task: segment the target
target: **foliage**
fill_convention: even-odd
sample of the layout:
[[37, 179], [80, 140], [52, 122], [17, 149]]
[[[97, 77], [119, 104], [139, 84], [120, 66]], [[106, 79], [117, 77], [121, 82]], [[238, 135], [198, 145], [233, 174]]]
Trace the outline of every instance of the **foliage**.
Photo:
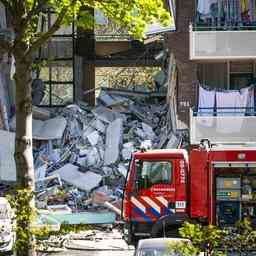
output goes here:
[[182, 241], [180, 242], [172, 243], [168, 244], [168, 250], [169, 254], [172, 253], [184, 256], [188, 256], [195, 255], [199, 254], [200, 252], [199, 248], [195, 247], [193, 244], [188, 241]]
[[31, 245], [32, 236], [36, 238], [36, 242], [32, 245], [36, 247], [35, 248], [39, 246], [41, 240], [47, 238], [51, 236], [62, 236], [74, 232], [76, 233], [90, 229], [90, 226], [86, 224], [72, 225], [66, 223], [62, 223], [59, 231], [52, 231], [50, 227], [46, 225], [42, 227], [39, 227], [35, 225], [30, 225], [34, 223], [36, 218], [37, 218], [37, 214], [35, 209], [30, 202], [33, 200], [34, 194], [31, 190], [27, 189], [17, 189], [14, 194], [6, 196], [15, 212], [15, 216], [17, 225], [15, 230], [17, 238], [18, 238], [14, 247], [20, 250], [31, 248], [32, 244]]
[[224, 240], [223, 243], [223, 247], [225, 247], [227, 251], [232, 252], [236, 252], [237, 255], [251, 255], [251, 250], [255, 251], [256, 247], [256, 231], [252, 226], [251, 221], [247, 218], [244, 219], [236, 223], [235, 227], [227, 229], [227, 235]]
[[31, 231], [31, 224], [36, 215], [33, 207], [31, 203], [33, 199], [34, 195], [31, 191], [30, 189], [23, 189], [17, 188], [14, 195], [9, 195], [7, 198], [15, 212], [16, 226], [15, 230], [17, 239], [16, 241], [15, 248], [22, 250], [29, 248], [31, 248], [35, 245], [31, 243], [33, 236], [32, 238], [33, 235]]
[[[52, 35], [63, 25], [70, 25], [73, 21], [76, 26], [80, 26], [86, 29], [91, 29], [95, 26], [93, 8], [101, 11], [104, 15], [127, 29], [130, 34], [139, 39], [143, 39], [146, 26], [154, 22], [159, 22], [167, 26], [172, 22], [169, 12], [166, 11], [163, 0], [106, 0], [24, 0], [20, 0], [14, 1], [4, 0], [3, 3], [8, 10], [11, 17], [12, 24], [14, 28], [16, 35], [14, 42], [14, 47], [10, 45], [1, 44], [11, 52], [15, 52], [15, 46], [21, 41], [27, 45], [27, 51], [24, 52], [24, 55], [29, 55], [49, 40]], [[53, 25], [47, 31], [43, 32], [38, 31], [38, 24], [41, 17], [46, 15], [47, 10], [51, 10], [51, 12], [55, 13], [56, 19]]]
[[205, 252], [209, 255], [216, 255], [222, 256], [220, 255], [226, 255], [218, 250], [222, 244], [223, 238], [227, 235], [226, 231], [222, 230], [219, 228], [215, 226], [211, 225], [207, 226], [203, 226], [199, 224], [194, 224], [186, 222], [182, 225], [184, 226], [180, 228], [179, 232], [182, 237], [188, 239], [192, 242], [192, 244], [188, 244], [184, 246], [181, 246], [182, 252], [184, 256], [192, 255], [194, 254], [189, 254], [193, 252], [195, 255], [200, 253], [201, 252]]

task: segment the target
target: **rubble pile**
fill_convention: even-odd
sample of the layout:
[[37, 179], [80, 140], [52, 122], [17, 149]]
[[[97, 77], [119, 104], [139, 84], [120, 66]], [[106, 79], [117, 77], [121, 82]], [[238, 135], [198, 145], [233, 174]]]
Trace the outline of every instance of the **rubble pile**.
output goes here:
[[169, 127], [170, 121], [167, 117], [168, 108], [164, 101], [156, 98], [134, 97], [121, 96], [104, 92], [97, 99], [97, 106], [93, 109], [83, 104], [73, 105], [53, 111], [43, 119], [44, 115], [40, 115], [40, 120], [33, 120], [33, 126], [35, 170], [37, 198], [37, 208], [53, 211], [69, 212], [110, 208], [112, 207], [105, 202], [110, 202], [113, 207], [119, 209], [122, 191], [132, 152], [138, 150], [142, 147], [149, 148], [160, 148], [168, 144]]

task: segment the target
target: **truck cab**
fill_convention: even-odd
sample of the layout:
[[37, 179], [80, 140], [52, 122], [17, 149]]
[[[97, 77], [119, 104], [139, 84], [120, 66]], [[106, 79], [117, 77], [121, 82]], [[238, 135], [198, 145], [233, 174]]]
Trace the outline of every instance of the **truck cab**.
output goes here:
[[188, 193], [187, 189], [188, 175], [188, 156], [186, 151], [182, 149], [169, 149], [167, 150], [154, 150], [139, 152], [133, 154], [129, 172], [127, 178], [123, 204], [124, 218], [127, 224], [128, 232], [128, 243], [135, 243], [139, 238], [156, 237], [165, 232], [176, 232], [178, 226], [188, 218]]

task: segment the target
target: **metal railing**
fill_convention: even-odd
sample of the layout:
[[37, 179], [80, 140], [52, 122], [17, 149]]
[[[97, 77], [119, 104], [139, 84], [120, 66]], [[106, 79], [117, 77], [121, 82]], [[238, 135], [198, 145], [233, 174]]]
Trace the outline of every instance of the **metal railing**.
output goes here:
[[242, 116], [256, 116], [256, 107], [213, 107], [215, 108], [207, 107], [199, 107], [196, 109], [192, 109], [193, 113], [193, 116], [215, 116], [222, 115], [220, 116], [227, 115], [236, 116], [239, 114]]

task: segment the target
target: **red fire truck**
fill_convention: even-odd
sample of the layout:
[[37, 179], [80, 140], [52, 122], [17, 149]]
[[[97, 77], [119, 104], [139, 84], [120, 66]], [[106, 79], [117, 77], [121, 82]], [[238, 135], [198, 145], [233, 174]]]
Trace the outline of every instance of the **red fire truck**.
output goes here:
[[186, 150], [182, 149], [153, 150], [142, 152], [138, 152], [133, 154], [129, 172], [127, 178], [123, 204], [123, 215], [127, 226], [129, 243], [136, 243], [137, 239], [149, 237], [168, 236], [176, 235], [178, 229], [185, 220], [193, 220], [205, 224], [210, 223], [222, 226], [234, 225], [236, 222], [244, 217], [250, 217], [252, 221], [256, 221], [256, 148], [245, 146], [235, 146], [226, 145], [212, 146], [204, 142], [199, 146], [191, 150], [189, 156]]

